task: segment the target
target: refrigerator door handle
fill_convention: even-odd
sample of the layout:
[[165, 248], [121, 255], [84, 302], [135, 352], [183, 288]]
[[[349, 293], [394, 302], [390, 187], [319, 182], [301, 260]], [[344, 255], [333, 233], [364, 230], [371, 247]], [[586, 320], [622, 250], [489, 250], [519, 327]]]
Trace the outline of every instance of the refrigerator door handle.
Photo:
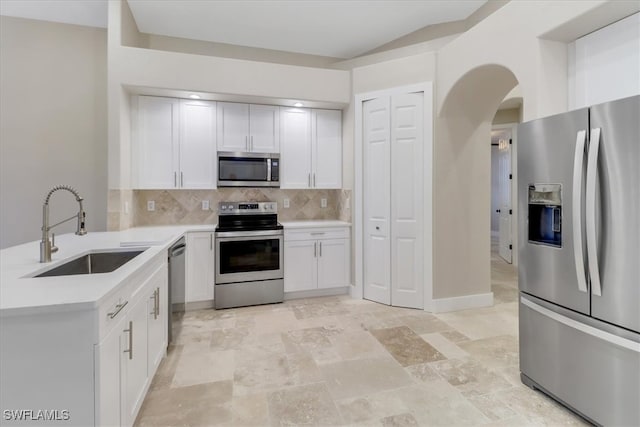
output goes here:
[[589, 273], [591, 281], [591, 289], [592, 295], [602, 296], [598, 259], [596, 229], [596, 200], [597, 178], [598, 159], [601, 128], [593, 128], [591, 134], [589, 144], [588, 158], [586, 180], [586, 214], [585, 212], [587, 249], [589, 269]]
[[581, 130], [577, 132], [575, 153], [574, 157], [573, 176], [572, 201], [572, 213], [574, 257], [579, 291], [587, 293], [587, 288], [586, 275], [584, 261], [583, 241], [582, 206], [583, 168], [586, 137], [586, 130]]

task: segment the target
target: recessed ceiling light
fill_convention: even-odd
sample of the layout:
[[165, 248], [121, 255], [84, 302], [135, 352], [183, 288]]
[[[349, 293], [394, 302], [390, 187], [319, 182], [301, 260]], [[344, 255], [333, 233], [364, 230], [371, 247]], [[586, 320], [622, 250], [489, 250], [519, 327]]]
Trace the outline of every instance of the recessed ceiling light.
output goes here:
[[198, 99], [202, 98], [198, 95], [196, 94], [193, 94], [189, 95], [189, 98], [194, 99]]
[[304, 105], [300, 102], [296, 102], [294, 105], [294, 107], [298, 107], [298, 108], [303, 106]]

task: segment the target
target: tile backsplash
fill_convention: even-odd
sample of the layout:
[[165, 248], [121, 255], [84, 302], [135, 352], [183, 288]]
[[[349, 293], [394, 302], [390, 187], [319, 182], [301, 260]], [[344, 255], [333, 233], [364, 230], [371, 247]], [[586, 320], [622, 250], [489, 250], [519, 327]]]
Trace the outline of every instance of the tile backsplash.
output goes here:
[[[133, 218], [132, 226], [168, 225], [173, 224], [198, 224], [217, 223], [217, 210], [218, 202], [225, 201], [273, 201], [278, 203], [278, 217], [280, 221], [330, 219], [351, 220], [351, 190], [287, 190], [268, 188], [224, 188], [215, 190], [133, 190], [132, 195]], [[203, 200], [209, 200], [210, 210], [202, 210], [202, 204]], [[155, 211], [147, 211], [147, 205], [148, 201], [154, 201]], [[327, 207], [321, 207], [321, 202], [323, 198], [327, 199]], [[284, 199], [289, 199], [289, 208], [284, 207]], [[115, 216], [110, 222], [116, 223]], [[126, 225], [120, 221], [121, 228]]]

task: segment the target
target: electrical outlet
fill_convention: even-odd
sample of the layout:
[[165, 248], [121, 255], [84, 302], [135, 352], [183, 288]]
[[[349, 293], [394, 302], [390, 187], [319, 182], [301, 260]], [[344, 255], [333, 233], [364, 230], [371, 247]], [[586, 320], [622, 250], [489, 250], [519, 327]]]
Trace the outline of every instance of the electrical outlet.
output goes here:
[[130, 202], [126, 201], [124, 203], [124, 212], [125, 214], [129, 214], [129, 203]]
[[210, 210], [210, 204], [209, 200], [202, 200], [202, 210], [205, 211]]
[[283, 202], [284, 209], [285, 208], [290, 208], [290, 200], [287, 198], [285, 198]]
[[155, 211], [155, 201], [151, 200], [147, 201], [147, 211]]
[[327, 206], [327, 200], [326, 198], [322, 198], [321, 201], [321, 208], [326, 208]]

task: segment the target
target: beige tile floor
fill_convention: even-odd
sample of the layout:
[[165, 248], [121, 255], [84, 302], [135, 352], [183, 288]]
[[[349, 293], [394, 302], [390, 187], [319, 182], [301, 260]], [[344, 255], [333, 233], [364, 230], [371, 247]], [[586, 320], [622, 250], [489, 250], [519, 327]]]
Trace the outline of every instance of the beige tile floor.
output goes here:
[[494, 307], [434, 315], [416, 310], [395, 308], [343, 296], [289, 301], [282, 304], [216, 311], [206, 310], [187, 313], [174, 324], [175, 341], [161, 365], [136, 421], [136, 426], [276, 426], [280, 425], [429, 426], [487, 425], [500, 426], [549, 425], [580, 425], [584, 422], [552, 400], [520, 384], [518, 366], [517, 289], [515, 269], [495, 255], [492, 259], [492, 288], [495, 298]]

